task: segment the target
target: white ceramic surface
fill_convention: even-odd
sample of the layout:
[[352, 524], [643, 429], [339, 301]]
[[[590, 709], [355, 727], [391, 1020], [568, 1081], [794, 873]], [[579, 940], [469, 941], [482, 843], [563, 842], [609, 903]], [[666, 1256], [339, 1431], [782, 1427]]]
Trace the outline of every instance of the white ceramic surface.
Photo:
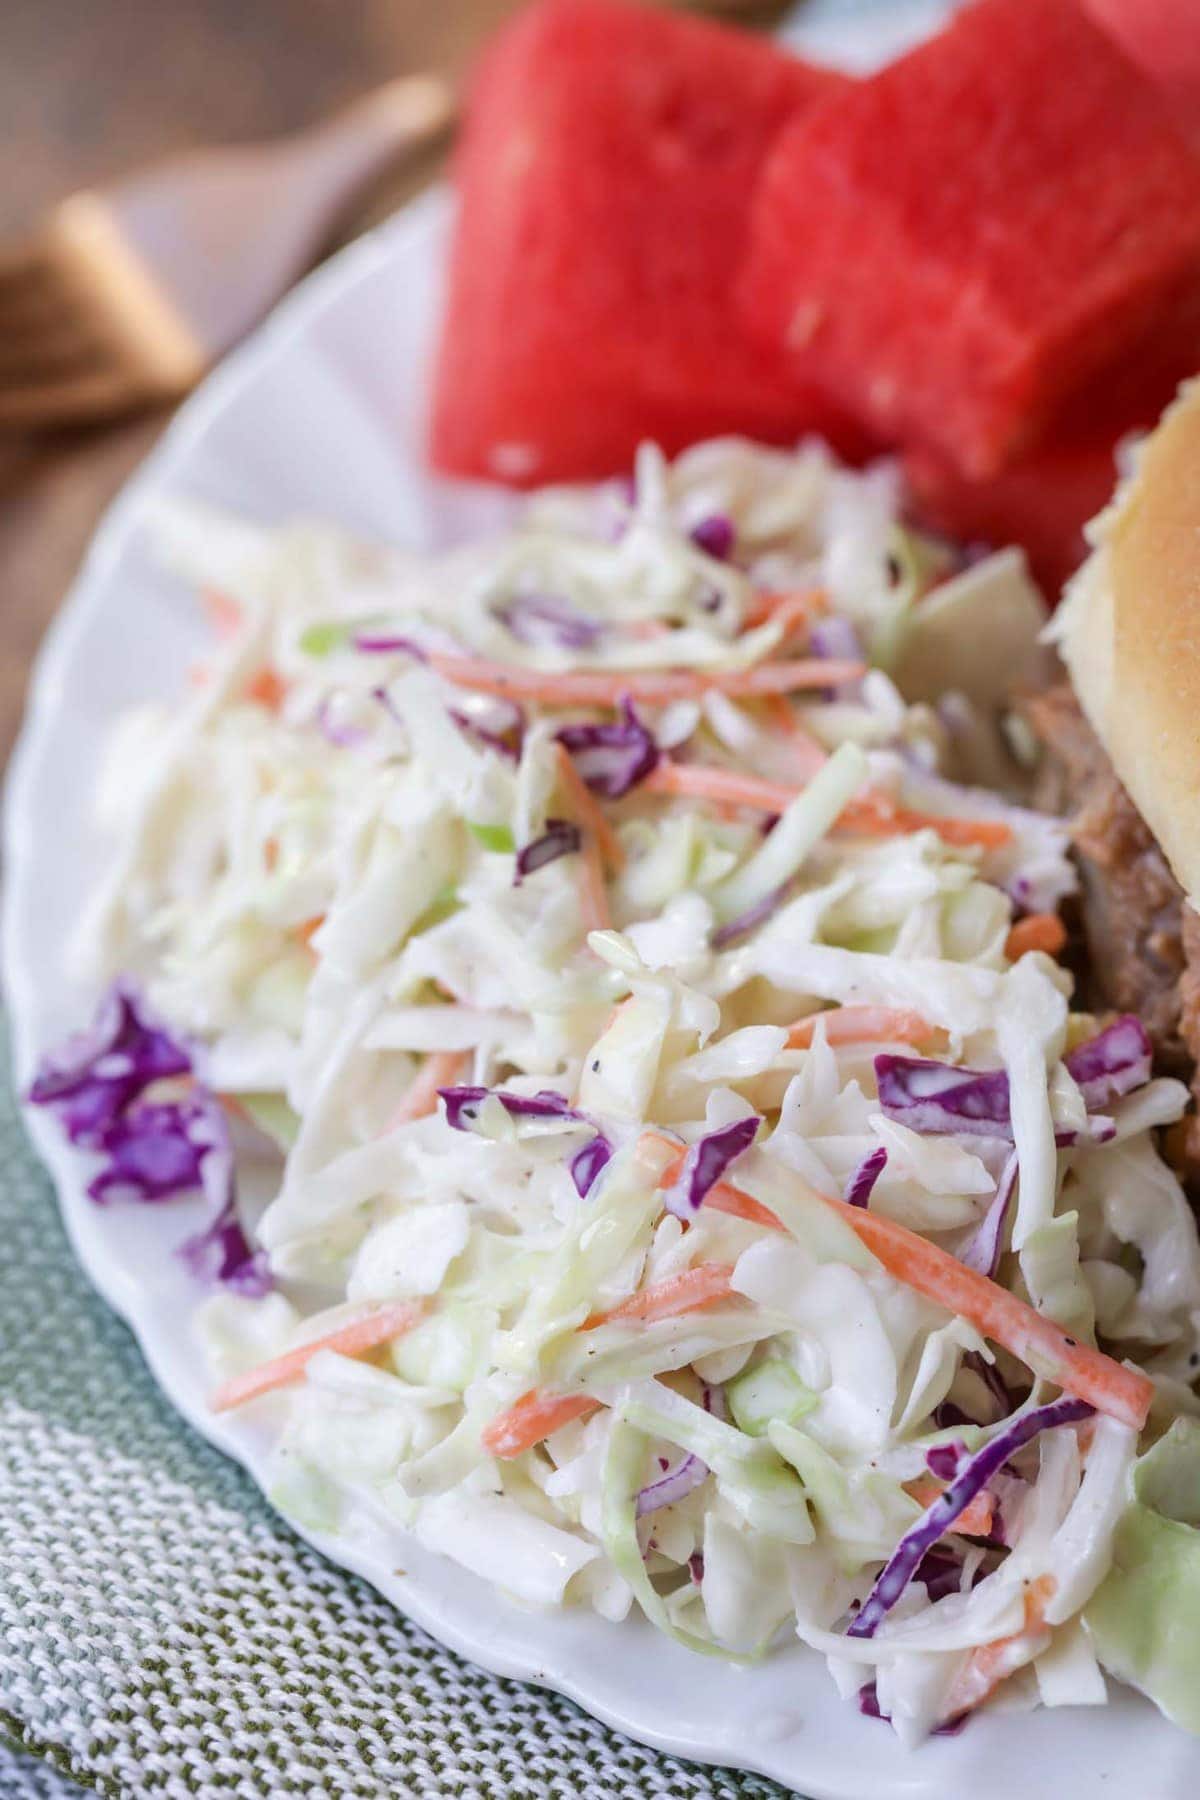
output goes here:
[[[91, 998], [72, 989], [63, 949], [103, 854], [89, 823], [89, 789], [103, 735], [114, 714], [132, 700], [177, 689], [205, 630], [195, 598], [153, 567], [141, 523], [148, 503], [167, 492], [205, 498], [264, 520], [323, 514], [370, 536], [421, 545], [453, 539], [506, 509], [502, 498], [437, 482], [421, 466], [420, 435], [429, 344], [437, 313], [449, 205], [434, 193], [314, 276], [194, 398], [103, 524], [75, 589], [50, 632], [36, 670], [25, 731], [12, 766], [6, 813], [3, 964], [20, 1078], [26, 1081], [39, 1052], [79, 1021]], [[759, 1770], [818, 1800], [1072, 1800], [1101, 1793], [1157, 1800], [1191, 1800], [1200, 1790], [1200, 1746], [1164, 1724], [1147, 1704], [1124, 1692], [1108, 1710], [997, 1715], [906, 1755], [888, 1730], [840, 1702], [820, 1660], [796, 1646], [745, 1672], [676, 1648], [639, 1622], [616, 1626], [584, 1613], [546, 1616], [514, 1609], [484, 1583], [366, 1515], [341, 1540], [311, 1539], [333, 1559], [363, 1575], [436, 1636], [480, 1665], [557, 1688], [632, 1736], [687, 1756]], [[262, 1426], [238, 1417], [216, 1420], [205, 1412], [203, 1367], [185, 1322], [197, 1294], [171, 1250], [199, 1221], [195, 1205], [97, 1210], [85, 1197], [79, 1164], [44, 1115], [30, 1114], [30, 1133], [56, 1180], [68, 1233], [95, 1286], [134, 1329], [157, 1380], [191, 1424], [261, 1478], [267, 1449]]]

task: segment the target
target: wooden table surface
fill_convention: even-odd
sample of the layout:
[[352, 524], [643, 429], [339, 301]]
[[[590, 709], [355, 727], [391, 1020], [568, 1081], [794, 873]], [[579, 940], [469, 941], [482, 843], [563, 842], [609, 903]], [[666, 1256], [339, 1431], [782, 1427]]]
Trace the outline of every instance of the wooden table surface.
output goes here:
[[[461, 76], [487, 32], [519, 6], [514, 0], [82, 0], [0, 0], [0, 237], [22, 231], [61, 196], [179, 150], [206, 143], [237, 142], [297, 129], [365, 88], [397, 74], [428, 69]], [[167, 422], [163, 413], [105, 429], [71, 433], [34, 444], [0, 438], [0, 771], [19, 723], [29, 664], [46, 625], [65, 592], [101, 512]], [[428, 159], [373, 195], [357, 225], [372, 221], [429, 179], [435, 165]], [[750, 0], [724, 0], [725, 8], [766, 15], [779, 9]]]

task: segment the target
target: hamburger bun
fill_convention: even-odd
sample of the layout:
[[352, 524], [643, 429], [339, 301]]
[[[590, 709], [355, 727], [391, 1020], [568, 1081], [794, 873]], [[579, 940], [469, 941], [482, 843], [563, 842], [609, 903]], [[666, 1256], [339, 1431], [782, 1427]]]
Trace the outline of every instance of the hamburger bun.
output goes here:
[[1200, 895], [1200, 381], [1188, 384], [1138, 451], [1135, 467], [1111, 506], [1090, 529], [1095, 549], [1072, 583], [1055, 625], [1055, 636], [1085, 715], [1104, 745], [1118, 775], [1165, 854], [1182, 888], [1193, 901]]

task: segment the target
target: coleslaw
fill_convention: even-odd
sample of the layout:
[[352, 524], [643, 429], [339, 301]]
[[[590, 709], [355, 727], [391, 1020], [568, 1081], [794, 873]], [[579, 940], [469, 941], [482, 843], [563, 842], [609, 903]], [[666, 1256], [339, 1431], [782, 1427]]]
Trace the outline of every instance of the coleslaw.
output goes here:
[[[666, 461], [647, 446], [632, 481], [536, 495], [507, 534], [432, 556], [365, 547], [320, 524], [268, 530], [177, 503], [156, 519], [165, 561], [204, 604], [213, 641], [189, 688], [123, 718], [99, 784], [98, 809], [116, 854], [81, 930], [81, 968], [109, 993], [92, 1028], [46, 1059], [32, 1090], [89, 1158], [98, 1204], [204, 1193], [212, 1216], [182, 1249], [211, 1292], [196, 1313], [219, 1408], [261, 1406], [277, 1432], [275, 1499], [296, 1520], [335, 1531], [349, 1493], [527, 1606], [584, 1605], [617, 1622], [634, 1609], [689, 1649], [751, 1662], [792, 1632], [825, 1657], [841, 1694], [915, 1744], [1000, 1694], [1011, 1704], [1102, 1703], [1106, 1671], [1142, 1686], [1173, 1719], [1200, 1730], [1195, 1629], [1181, 1609], [1199, 1584], [1200, 1241], [1159, 1139], [1188, 1104], [1182, 1083], [1154, 1078], [1143, 1027], [1074, 1013], [1056, 909], [1075, 887], [1064, 826], [944, 771], [975, 765], [991, 725], [978, 701], [1028, 665], [1041, 607], [1013, 553], [966, 565], [901, 528], [893, 471], [845, 472], [816, 445], [785, 454], [726, 439]], [[1011, 609], [1011, 668], [971, 668], [972, 608]], [[929, 667], [926, 624], [962, 654], [936, 700], [905, 698], [905, 671]], [[274, 1157], [271, 1202], [254, 1218], [237, 1181], [245, 1149]]]

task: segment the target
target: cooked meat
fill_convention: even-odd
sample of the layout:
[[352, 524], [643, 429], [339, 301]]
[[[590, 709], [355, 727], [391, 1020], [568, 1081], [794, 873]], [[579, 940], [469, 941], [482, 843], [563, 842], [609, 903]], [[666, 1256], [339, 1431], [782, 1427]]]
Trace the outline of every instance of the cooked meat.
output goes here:
[[[1086, 720], [1069, 686], [1064, 683], [1025, 701], [1023, 709], [1045, 752], [1035, 792], [1036, 805], [1069, 818], [1082, 887], [1082, 924], [1089, 954], [1085, 990], [1088, 1002], [1140, 1014], [1152, 1036], [1161, 1070], [1187, 1078], [1200, 1100], [1200, 919], [1189, 905], [1151, 833], [1115, 773], [1104, 748]], [[1184, 1147], [1189, 1180], [1200, 1184], [1200, 1117], [1189, 1120]]]

